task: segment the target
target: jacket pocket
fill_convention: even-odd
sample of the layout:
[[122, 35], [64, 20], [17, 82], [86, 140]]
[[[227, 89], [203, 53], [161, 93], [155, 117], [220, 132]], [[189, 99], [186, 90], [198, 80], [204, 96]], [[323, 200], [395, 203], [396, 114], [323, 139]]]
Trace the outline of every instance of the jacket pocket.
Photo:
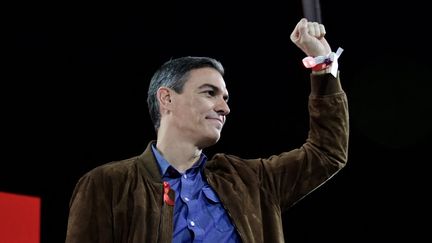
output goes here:
[[225, 232], [233, 229], [234, 226], [232, 224], [229, 217], [220, 200], [214, 191], [209, 187], [205, 187], [202, 189], [204, 196], [205, 194], [207, 210], [212, 217], [216, 229], [222, 232]]

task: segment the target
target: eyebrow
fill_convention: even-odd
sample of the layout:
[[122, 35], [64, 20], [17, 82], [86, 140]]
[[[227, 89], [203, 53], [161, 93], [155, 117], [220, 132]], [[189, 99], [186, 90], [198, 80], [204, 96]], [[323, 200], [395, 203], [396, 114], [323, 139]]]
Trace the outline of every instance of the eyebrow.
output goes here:
[[[207, 84], [204, 84], [198, 87], [198, 89], [201, 89], [210, 88], [217, 93], [222, 93], [221, 89], [218, 87], [214, 85], [206, 83]], [[229, 97], [229, 95], [227, 94], [225, 95], [223, 95], [223, 98], [226, 100], [224, 101], [228, 101]]]

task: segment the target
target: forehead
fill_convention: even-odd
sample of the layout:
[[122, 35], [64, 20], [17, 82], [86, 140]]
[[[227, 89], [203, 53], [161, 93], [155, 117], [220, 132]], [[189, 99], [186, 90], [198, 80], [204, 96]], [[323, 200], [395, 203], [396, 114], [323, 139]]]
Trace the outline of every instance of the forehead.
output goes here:
[[186, 83], [185, 84], [185, 88], [195, 89], [200, 87], [205, 84], [209, 84], [215, 86], [221, 90], [225, 92], [227, 92], [226, 85], [224, 80], [221, 74], [216, 70], [212, 68], [206, 67], [204, 68], [194, 69], [190, 71], [189, 72], [188, 79]]

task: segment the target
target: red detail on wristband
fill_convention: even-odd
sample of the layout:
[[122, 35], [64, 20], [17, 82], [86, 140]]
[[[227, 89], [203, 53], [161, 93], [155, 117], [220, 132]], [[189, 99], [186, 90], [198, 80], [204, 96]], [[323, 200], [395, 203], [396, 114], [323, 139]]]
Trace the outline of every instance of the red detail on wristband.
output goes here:
[[313, 67], [312, 68], [313, 71], [320, 71], [325, 69], [330, 65], [326, 63], [321, 63], [319, 64], [318, 64]]
[[168, 182], [163, 182], [164, 192], [164, 201], [167, 205], [172, 206], [174, 206], [174, 202], [169, 196], [170, 186]]

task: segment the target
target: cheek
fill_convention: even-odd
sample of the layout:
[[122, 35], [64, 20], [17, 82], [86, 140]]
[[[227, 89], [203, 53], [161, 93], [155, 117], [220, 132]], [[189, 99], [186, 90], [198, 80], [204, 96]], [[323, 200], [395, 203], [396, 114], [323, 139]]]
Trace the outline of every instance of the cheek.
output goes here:
[[183, 105], [181, 109], [176, 110], [176, 114], [178, 118], [182, 121], [189, 123], [196, 123], [198, 120], [199, 122], [200, 115], [200, 111], [198, 107], [195, 106], [194, 107], [192, 103], [187, 103]]
[[198, 114], [204, 114], [211, 110], [212, 110], [212, 104], [209, 100], [203, 99], [192, 99], [194, 100], [190, 100], [187, 104], [185, 104], [188, 109], [190, 109], [191, 113]]
[[177, 107], [176, 112], [178, 116], [179, 117], [183, 120], [189, 121], [193, 121], [195, 123], [205, 120], [205, 118], [213, 109], [212, 110], [213, 105], [211, 101], [205, 99], [201, 99], [197, 98], [198, 99], [191, 99], [184, 102]]

